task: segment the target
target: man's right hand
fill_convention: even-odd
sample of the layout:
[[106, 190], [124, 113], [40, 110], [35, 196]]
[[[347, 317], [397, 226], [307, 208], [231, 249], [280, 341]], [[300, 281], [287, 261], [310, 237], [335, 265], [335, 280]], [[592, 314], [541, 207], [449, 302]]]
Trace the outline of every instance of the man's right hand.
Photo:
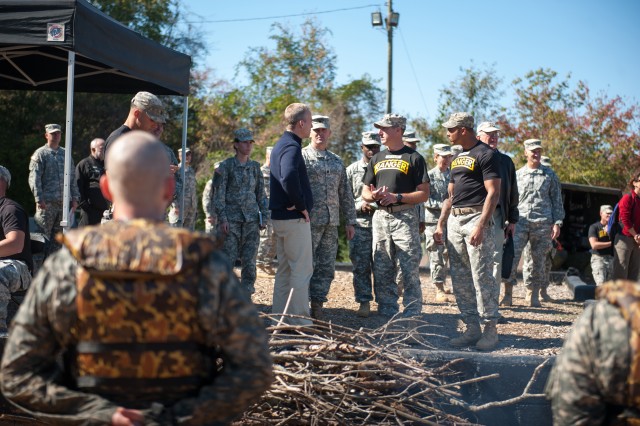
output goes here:
[[229, 223], [227, 222], [221, 222], [220, 225], [220, 227], [223, 233], [226, 235], [229, 233]]
[[37, 202], [37, 205], [39, 209], [44, 210], [46, 209], [46, 203], [44, 201], [41, 201]]
[[122, 407], [118, 407], [112, 416], [111, 423], [112, 426], [142, 426], [145, 424], [144, 420], [144, 416], [141, 411], [137, 410], [127, 409]]
[[371, 203], [369, 203], [365, 201], [363, 201], [361, 206], [361, 210], [366, 213], [371, 213], [375, 211], [371, 206]]
[[445, 244], [444, 243], [443, 236], [443, 231], [441, 226], [439, 224], [436, 228], [435, 232], [433, 234], [433, 238], [436, 244], [441, 245]]
[[[299, 212], [305, 217], [305, 221], [308, 222], [310, 222], [309, 214], [308, 213], [306, 209], [302, 211]], [[286, 209], [290, 211], [296, 210], [295, 206], [291, 206]]]

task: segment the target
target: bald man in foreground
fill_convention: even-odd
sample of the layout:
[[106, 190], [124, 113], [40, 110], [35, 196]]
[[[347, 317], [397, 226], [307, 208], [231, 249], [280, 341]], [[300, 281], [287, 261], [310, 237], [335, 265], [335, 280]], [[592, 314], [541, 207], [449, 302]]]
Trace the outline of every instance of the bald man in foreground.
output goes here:
[[[107, 155], [109, 168], [101, 180], [103, 194], [115, 204], [114, 220], [99, 227], [86, 227], [59, 237], [64, 248], [50, 257], [32, 283], [29, 292], [12, 325], [2, 361], [1, 382], [3, 395], [11, 402], [43, 422], [53, 424], [114, 425], [227, 424], [249, 407], [270, 385], [273, 375], [266, 333], [253, 305], [240, 288], [228, 261], [216, 249], [216, 242], [211, 238], [163, 223], [165, 209], [173, 197], [175, 183], [169, 172], [169, 163], [163, 145], [147, 132], [131, 131], [114, 142]], [[64, 363], [55, 362], [62, 353]]]

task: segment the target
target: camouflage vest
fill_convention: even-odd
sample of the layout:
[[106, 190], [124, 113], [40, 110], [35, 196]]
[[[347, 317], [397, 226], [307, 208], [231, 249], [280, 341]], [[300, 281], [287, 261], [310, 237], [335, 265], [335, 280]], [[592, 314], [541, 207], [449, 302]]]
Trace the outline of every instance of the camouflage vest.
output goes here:
[[[614, 306], [618, 307], [624, 319], [629, 323], [630, 329], [630, 367], [627, 382], [629, 392], [627, 402], [629, 407], [640, 407], [640, 285], [634, 282], [621, 280], [617, 280], [608, 282], [598, 289], [598, 298], [605, 299]], [[629, 419], [627, 424], [636, 424], [640, 425], [640, 418], [636, 419]]]
[[77, 289], [76, 303], [78, 320], [71, 333], [77, 346], [66, 356], [77, 388], [120, 402], [140, 406], [153, 401], [170, 403], [186, 395], [194, 395], [215, 366], [211, 365], [212, 356], [204, 348], [205, 341], [198, 317], [198, 292], [201, 264], [215, 248], [214, 240], [184, 230], [142, 220], [127, 222], [113, 221], [99, 227], [89, 227], [68, 233], [63, 241], [79, 264], [76, 275]]

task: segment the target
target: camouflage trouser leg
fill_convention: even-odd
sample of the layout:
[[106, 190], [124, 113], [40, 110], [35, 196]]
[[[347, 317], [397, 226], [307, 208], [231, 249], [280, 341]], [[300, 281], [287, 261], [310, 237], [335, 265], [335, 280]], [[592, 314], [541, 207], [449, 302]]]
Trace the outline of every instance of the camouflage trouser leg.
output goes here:
[[309, 294], [310, 300], [323, 303], [327, 301], [327, 295], [335, 275], [335, 263], [338, 247], [338, 228], [334, 225], [315, 225], [311, 224], [311, 229], [314, 271], [310, 281]]
[[61, 202], [46, 202], [46, 209], [44, 210], [40, 209], [36, 203], [36, 212], [34, 216], [34, 221], [40, 229], [40, 232], [46, 236], [49, 240], [44, 249], [44, 256], [45, 258], [57, 250], [62, 246], [55, 240], [55, 235], [62, 232], [62, 228], [60, 224], [63, 215], [62, 204]]
[[188, 230], [194, 231], [195, 229], [196, 222], [197, 218], [197, 209], [187, 208], [186, 207], [185, 212], [183, 218], [183, 228], [190, 229]]
[[274, 259], [276, 255], [276, 241], [273, 229], [272, 221], [268, 220], [266, 226], [266, 228], [260, 232], [260, 241], [257, 258], [257, 262], [260, 264], [271, 264], [275, 263]]
[[502, 265], [503, 249], [505, 237], [504, 232], [504, 222], [502, 218], [501, 209], [497, 208], [493, 215], [494, 227], [494, 236], [495, 244], [493, 264], [493, 274], [495, 279], [497, 283], [500, 283], [502, 278]]
[[546, 270], [547, 256], [552, 247], [551, 234], [551, 225], [547, 223], [534, 223], [521, 220], [516, 225], [516, 231], [514, 237], [514, 261], [510, 277], [508, 282], [514, 285], [517, 283], [517, 267], [526, 245], [530, 244], [528, 255], [523, 258], [523, 276], [524, 284], [529, 288], [540, 288], [547, 287], [549, 283], [548, 276]]
[[605, 282], [609, 281], [612, 275], [613, 257], [612, 255], [600, 255], [596, 253], [592, 253], [591, 258], [591, 264], [592, 274], [596, 285], [601, 285]]
[[[431, 283], [445, 283], [446, 277], [446, 266], [449, 259], [448, 251], [445, 244], [436, 244], [433, 235], [436, 228], [436, 224], [427, 224], [425, 228], [425, 233], [426, 241], [425, 248], [429, 256]], [[446, 239], [446, 229], [445, 231], [445, 241]]]
[[31, 281], [31, 276], [27, 266], [24, 262], [16, 260], [8, 260], [0, 260], [0, 301], [9, 301], [12, 293], [25, 290], [28, 288]]
[[449, 216], [447, 228], [448, 235], [447, 239], [453, 292], [464, 323], [469, 324], [488, 323], [497, 321], [499, 317], [498, 309], [499, 285], [493, 275], [494, 244], [495, 245], [493, 222], [485, 227], [482, 243], [475, 248], [469, 243], [470, 237], [482, 213], [475, 213], [460, 216]]
[[393, 315], [398, 312], [398, 289], [395, 281], [396, 275], [396, 258], [402, 274], [404, 287], [404, 313], [408, 315], [416, 315], [422, 311], [422, 293], [419, 276], [419, 265], [421, 252], [418, 225], [418, 215], [416, 209], [411, 209], [391, 214], [378, 209], [373, 216], [374, 283], [374, 288], [380, 312], [385, 315]]
[[372, 269], [373, 265], [372, 242], [372, 228], [355, 226], [355, 235], [353, 239], [349, 241], [349, 253], [353, 268], [353, 282], [355, 298], [356, 302], [365, 302], [373, 300], [372, 291]]
[[255, 293], [256, 267], [256, 258], [259, 239], [259, 223], [255, 221], [253, 222], [229, 222], [229, 232], [226, 237], [223, 244], [223, 250], [228, 256], [232, 264], [239, 256], [241, 259], [241, 277], [240, 282], [242, 287], [250, 294]]

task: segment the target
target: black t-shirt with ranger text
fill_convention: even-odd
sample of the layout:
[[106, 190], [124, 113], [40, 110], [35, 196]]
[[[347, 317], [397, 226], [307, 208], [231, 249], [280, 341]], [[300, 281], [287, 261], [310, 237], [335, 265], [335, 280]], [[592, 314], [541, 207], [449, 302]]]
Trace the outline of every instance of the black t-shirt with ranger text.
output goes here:
[[5, 197], [0, 197], [0, 240], [4, 240], [9, 232], [14, 231], [22, 231], [24, 234], [24, 243], [22, 251], [18, 253], [4, 257], [0, 257], [0, 259], [10, 259], [19, 260], [25, 262], [29, 269], [29, 271], [33, 271], [33, 264], [31, 250], [28, 217], [24, 209], [16, 202]]
[[[606, 225], [602, 225], [601, 222], [596, 222], [589, 227], [588, 234], [588, 238], [596, 238], [598, 242], [611, 242], [609, 235], [606, 230]], [[592, 250], [591, 251], [603, 256], [607, 255], [609, 256], [613, 256], [613, 247], [609, 247], [604, 249]]]
[[374, 155], [368, 165], [362, 182], [366, 185], [374, 184], [377, 189], [386, 185], [390, 193], [408, 193], [416, 191], [417, 186], [425, 182], [429, 182], [429, 179], [425, 160], [417, 151], [405, 146], [401, 149], [396, 151], [384, 150]]
[[469, 150], [461, 152], [459, 156], [451, 163], [450, 183], [455, 184], [452, 202], [452, 207], [465, 207], [483, 205], [488, 194], [483, 183], [487, 180], [500, 179], [500, 157], [498, 152], [493, 150], [487, 145], [479, 141], [476, 145]]

